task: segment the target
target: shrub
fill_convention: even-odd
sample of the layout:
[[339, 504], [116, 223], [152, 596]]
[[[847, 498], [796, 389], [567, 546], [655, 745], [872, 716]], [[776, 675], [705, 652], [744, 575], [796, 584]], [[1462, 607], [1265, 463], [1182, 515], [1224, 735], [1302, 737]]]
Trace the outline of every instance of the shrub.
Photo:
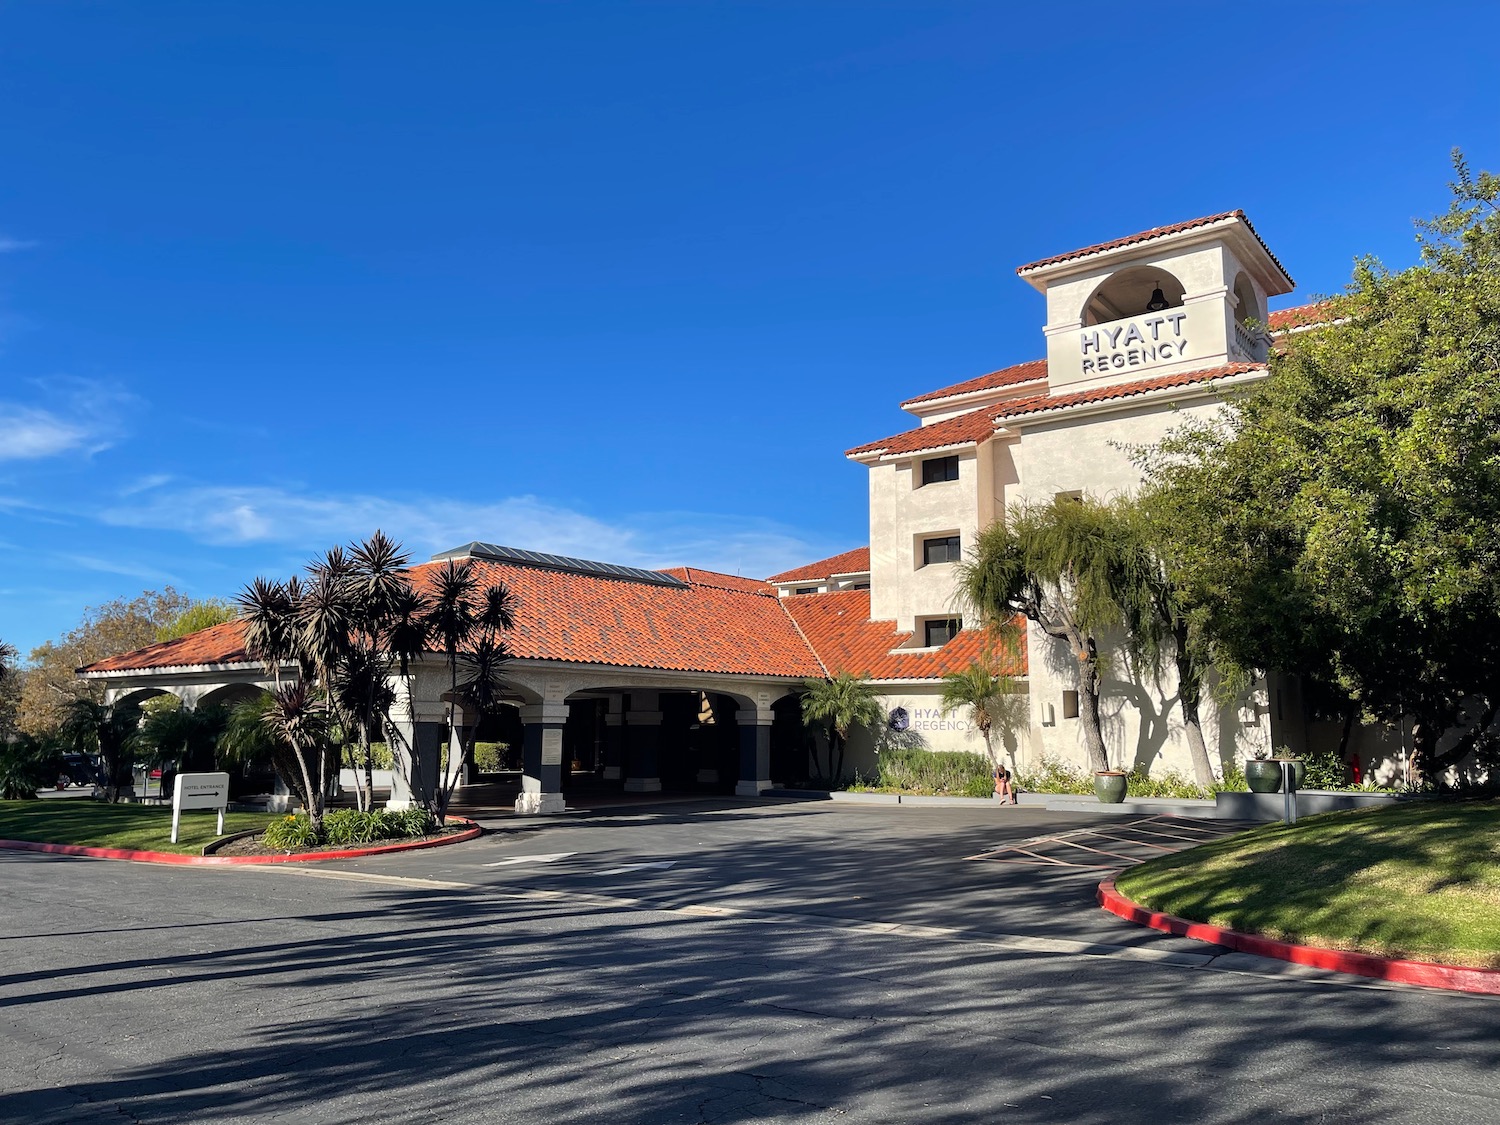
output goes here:
[[317, 846], [321, 841], [307, 816], [299, 813], [279, 818], [268, 824], [262, 836], [262, 843], [266, 848], [282, 850]]
[[496, 773], [508, 768], [507, 763], [511, 761], [511, 749], [506, 743], [490, 742], [476, 742], [474, 748], [474, 759], [477, 770], [482, 773]]
[[53, 749], [24, 736], [13, 742], [0, 742], [0, 800], [24, 800], [37, 799], [39, 788], [50, 787], [56, 783], [62, 768], [61, 756]]
[[1177, 799], [1211, 799], [1212, 793], [1175, 770], [1169, 770], [1154, 777], [1138, 771], [1131, 774], [1128, 780], [1128, 792], [1131, 796]]
[[1325, 748], [1315, 750], [1310, 750], [1301, 756], [1305, 767], [1305, 776], [1302, 788], [1327, 790], [1340, 789], [1350, 786], [1352, 781], [1347, 765], [1339, 756], [1336, 750]]
[[262, 837], [263, 846], [274, 849], [310, 848], [322, 843], [342, 847], [367, 845], [383, 841], [428, 835], [436, 825], [432, 814], [422, 807], [402, 811], [339, 809], [327, 813], [323, 820], [323, 834], [321, 839], [313, 832], [308, 818], [303, 813], [282, 817], [268, 825]]
[[887, 750], [880, 755], [876, 787], [920, 794], [986, 797], [993, 795], [994, 787], [992, 767], [984, 755], [966, 752], [937, 752], [914, 748]]
[[1051, 756], [1043, 756], [1030, 772], [1017, 771], [1015, 782], [1019, 789], [1027, 792], [1049, 794], [1088, 794], [1094, 792], [1094, 782], [1091, 774]]
[[[388, 745], [383, 742], [372, 742], [370, 746], [371, 754], [372, 768], [378, 770], [394, 769], [394, 756]], [[363, 769], [362, 753], [358, 745], [344, 747], [342, 762], [342, 768], [351, 769]]]

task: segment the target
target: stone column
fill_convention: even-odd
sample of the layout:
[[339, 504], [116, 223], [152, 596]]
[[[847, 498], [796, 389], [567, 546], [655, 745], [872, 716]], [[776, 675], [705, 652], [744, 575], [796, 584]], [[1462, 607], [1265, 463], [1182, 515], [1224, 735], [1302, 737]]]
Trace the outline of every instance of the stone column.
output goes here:
[[524, 815], [564, 812], [565, 802], [561, 789], [561, 776], [564, 763], [563, 730], [570, 709], [564, 701], [550, 701], [521, 707], [521, 717], [524, 724], [522, 790], [515, 802], [515, 813]]
[[631, 693], [631, 709], [628, 714], [626, 740], [624, 789], [628, 792], [658, 792], [662, 788], [659, 776], [658, 755], [662, 714], [659, 708], [659, 694], [655, 691]]
[[740, 748], [739, 779], [734, 793], [740, 796], [756, 796], [773, 786], [770, 776], [770, 754], [771, 730], [775, 714], [769, 707], [743, 709], [736, 711]]
[[393, 755], [403, 758], [410, 781], [410, 789], [402, 778], [399, 766], [393, 770], [392, 792], [387, 804], [388, 809], [403, 810], [419, 803], [431, 803], [434, 799], [440, 771], [441, 750], [447, 731], [447, 707], [439, 700], [419, 701], [409, 709], [399, 701], [392, 709], [393, 723], [409, 750], [409, 754], [404, 754], [400, 744], [390, 745]]
[[623, 705], [625, 697], [618, 695], [611, 695], [608, 699], [608, 711], [605, 718], [604, 747], [604, 767], [602, 775], [605, 780], [623, 780], [624, 744], [625, 734]]

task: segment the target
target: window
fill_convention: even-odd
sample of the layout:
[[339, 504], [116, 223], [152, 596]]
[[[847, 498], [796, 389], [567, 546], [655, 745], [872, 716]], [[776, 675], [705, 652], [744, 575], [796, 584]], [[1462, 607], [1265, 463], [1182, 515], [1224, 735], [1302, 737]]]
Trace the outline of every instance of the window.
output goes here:
[[926, 459], [922, 463], [921, 484], [926, 485], [949, 481], [957, 481], [959, 477], [959, 459], [957, 454], [943, 457]]
[[961, 620], [957, 618], [927, 620], [924, 624], [924, 646], [930, 648], [940, 647], [952, 639], [962, 628]]
[[849, 589], [854, 590], [869, 590], [871, 587], [871, 583], [867, 582], [858, 582], [850, 586]]
[[923, 539], [922, 550], [922, 566], [935, 564], [961, 561], [960, 535]]
[[1069, 501], [1079, 503], [1083, 503], [1083, 494], [1081, 490], [1074, 490], [1070, 491], [1059, 492], [1055, 494], [1055, 501], [1059, 503]]
[[1077, 718], [1079, 714], [1079, 693], [1075, 690], [1065, 690], [1062, 694], [1062, 709], [1064, 718]]
[[819, 591], [819, 587], [815, 586], [794, 587], [793, 595], [801, 595], [814, 594]]

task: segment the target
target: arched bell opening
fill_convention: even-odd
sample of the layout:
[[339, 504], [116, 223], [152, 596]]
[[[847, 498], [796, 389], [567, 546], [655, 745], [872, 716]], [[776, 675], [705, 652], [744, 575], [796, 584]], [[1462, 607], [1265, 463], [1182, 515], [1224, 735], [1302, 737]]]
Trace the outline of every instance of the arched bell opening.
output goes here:
[[1143, 315], [1158, 314], [1184, 305], [1185, 287], [1171, 272], [1157, 267], [1137, 266], [1121, 270], [1102, 281], [1084, 304], [1083, 324], [1087, 327]]

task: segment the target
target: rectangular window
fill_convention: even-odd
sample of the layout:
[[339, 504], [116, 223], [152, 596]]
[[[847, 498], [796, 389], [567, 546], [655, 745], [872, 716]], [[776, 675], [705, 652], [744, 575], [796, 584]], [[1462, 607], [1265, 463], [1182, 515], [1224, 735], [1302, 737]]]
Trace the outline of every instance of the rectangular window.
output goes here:
[[926, 485], [949, 481], [955, 481], [959, 479], [959, 459], [957, 455], [926, 459], [922, 463], [922, 471], [921, 484]]
[[819, 589], [817, 586], [808, 586], [804, 587], [796, 587], [793, 591], [794, 595], [805, 595], [817, 593]]
[[954, 535], [923, 540], [923, 566], [941, 563], [961, 561], [961, 553], [960, 536]]
[[859, 582], [861, 583], [856, 583], [849, 587], [852, 590], [869, 590], [872, 585], [868, 582]]
[[929, 620], [924, 623], [924, 641], [925, 647], [932, 648], [944, 645], [960, 632], [962, 627], [961, 619], [956, 618]]

